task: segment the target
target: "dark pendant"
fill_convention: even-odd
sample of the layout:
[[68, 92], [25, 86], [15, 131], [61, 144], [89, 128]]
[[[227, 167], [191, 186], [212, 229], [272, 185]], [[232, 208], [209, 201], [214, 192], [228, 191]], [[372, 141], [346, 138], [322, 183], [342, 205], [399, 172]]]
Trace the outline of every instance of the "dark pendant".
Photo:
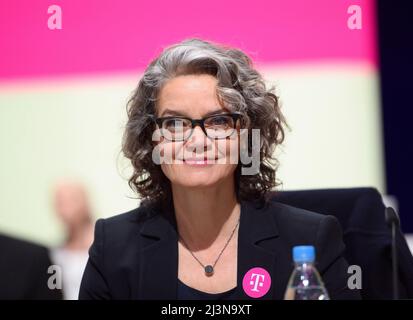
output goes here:
[[206, 276], [212, 276], [214, 272], [213, 266], [209, 265], [205, 266], [205, 272]]

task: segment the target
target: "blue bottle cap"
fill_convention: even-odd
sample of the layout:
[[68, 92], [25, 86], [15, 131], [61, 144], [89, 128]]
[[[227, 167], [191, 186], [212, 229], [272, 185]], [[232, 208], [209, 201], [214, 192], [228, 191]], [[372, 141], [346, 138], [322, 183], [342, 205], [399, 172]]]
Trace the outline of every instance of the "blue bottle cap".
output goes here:
[[314, 262], [315, 260], [315, 250], [314, 246], [297, 246], [293, 247], [293, 258], [294, 262], [298, 263], [301, 262]]

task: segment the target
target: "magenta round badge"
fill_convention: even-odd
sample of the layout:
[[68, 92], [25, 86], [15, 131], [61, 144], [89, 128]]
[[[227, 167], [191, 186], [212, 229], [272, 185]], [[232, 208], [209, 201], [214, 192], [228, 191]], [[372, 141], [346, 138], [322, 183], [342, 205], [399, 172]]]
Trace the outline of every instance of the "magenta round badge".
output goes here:
[[247, 295], [253, 298], [259, 298], [265, 295], [269, 291], [271, 284], [271, 278], [269, 273], [265, 269], [258, 267], [254, 267], [248, 271], [245, 275], [243, 279], [243, 289]]

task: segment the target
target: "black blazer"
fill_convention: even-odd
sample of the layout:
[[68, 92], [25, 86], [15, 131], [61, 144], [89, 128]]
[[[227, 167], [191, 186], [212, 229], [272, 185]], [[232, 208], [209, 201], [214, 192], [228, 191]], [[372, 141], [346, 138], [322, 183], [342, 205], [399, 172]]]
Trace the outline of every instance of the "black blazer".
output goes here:
[[59, 300], [63, 299], [61, 290], [55, 289], [52, 290], [48, 288], [47, 283], [52, 274], [48, 274], [48, 269], [52, 264], [49, 255], [48, 249], [42, 246], [26, 241], [4, 235], [0, 235], [0, 300], [8, 299], [16, 300], [25, 299], [36, 300], [40, 299], [55, 300]]
[[[159, 206], [142, 205], [138, 208], [126, 213], [96, 222], [94, 242], [89, 251], [89, 259], [83, 277], [78, 299], [177, 299], [178, 269], [178, 240], [175, 217], [173, 209], [166, 209]], [[283, 299], [289, 277], [293, 269], [291, 248], [296, 245], [314, 245], [316, 249], [317, 267], [332, 299], [360, 299], [359, 291], [347, 289], [348, 264], [343, 256], [345, 249], [339, 224], [336, 218], [315, 213], [276, 202], [267, 202], [263, 205], [256, 202], [242, 201], [238, 239], [237, 289], [236, 294], [237, 299], [252, 299], [243, 292], [242, 285], [243, 277], [248, 270], [254, 267], [262, 267], [269, 272], [272, 280], [270, 290], [261, 299]]]

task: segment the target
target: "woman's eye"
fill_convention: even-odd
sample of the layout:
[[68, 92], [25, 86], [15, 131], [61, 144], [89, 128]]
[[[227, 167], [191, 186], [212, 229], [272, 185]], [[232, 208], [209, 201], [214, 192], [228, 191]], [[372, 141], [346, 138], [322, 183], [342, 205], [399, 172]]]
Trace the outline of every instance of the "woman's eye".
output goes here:
[[174, 133], [183, 131], [187, 131], [191, 126], [191, 122], [185, 119], [176, 118], [170, 119], [165, 120], [162, 127], [170, 132], [174, 132]]
[[178, 128], [183, 127], [183, 121], [180, 119], [169, 119], [164, 122], [164, 126], [167, 128]]
[[210, 125], [217, 126], [228, 126], [230, 121], [228, 117], [215, 117], [211, 119], [210, 124]]

